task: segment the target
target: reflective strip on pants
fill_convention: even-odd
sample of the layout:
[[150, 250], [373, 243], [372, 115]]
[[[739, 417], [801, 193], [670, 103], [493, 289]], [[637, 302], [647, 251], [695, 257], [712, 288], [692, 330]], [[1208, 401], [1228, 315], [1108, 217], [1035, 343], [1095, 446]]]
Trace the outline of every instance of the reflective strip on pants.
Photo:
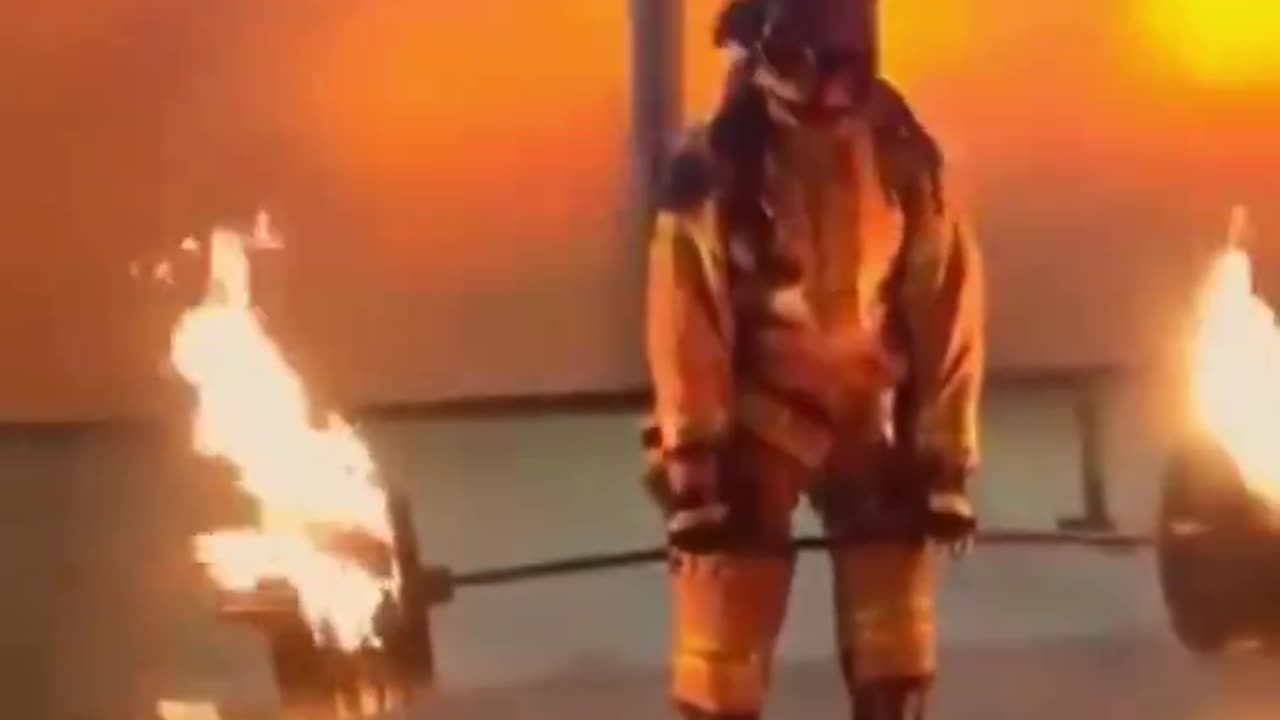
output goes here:
[[767, 687], [771, 653], [785, 613], [794, 560], [787, 555], [743, 554], [692, 555], [680, 553], [673, 558], [674, 621], [673, 694], [677, 700], [714, 713], [751, 713], [760, 710]]
[[755, 713], [762, 705], [767, 682], [767, 662], [759, 655], [744, 657], [701, 655], [690, 652], [678, 653], [673, 660], [673, 695], [677, 700], [710, 713], [739, 714]]
[[933, 674], [937, 665], [935, 621], [936, 568], [932, 549], [926, 545], [881, 544], [842, 547], [833, 551], [837, 621], [840, 645], [849, 665], [850, 684], [859, 685], [889, 678], [926, 677]]

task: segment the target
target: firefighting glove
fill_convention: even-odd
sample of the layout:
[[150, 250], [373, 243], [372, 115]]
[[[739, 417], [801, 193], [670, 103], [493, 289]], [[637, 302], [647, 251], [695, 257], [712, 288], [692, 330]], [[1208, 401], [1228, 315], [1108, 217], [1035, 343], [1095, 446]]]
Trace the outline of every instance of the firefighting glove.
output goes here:
[[930, 539], [951, 551], [953, 555], [963, 555], [971, 548], [977, 528], [976, 513], [966, 491], [970, 469], [932, 454], [917, 458], [915, 472], [925, 485], [925, 532]]
[[673, 547], [692, 552], [708, 552], [723, 548], [729, 537], [729, 509], [721, 492], [720, 463], [716, 454], [704, 451], [690, 454], [678, 454], [668, 459], [666, 465], [672, 496], [671, 510], [667, 518], [667, 531], [669, 543]]
[[702, 445], [671, 450], [664, 448], [660, 430], [656, 422], [649, 419], [642, 428], [642, 442], [645, 452], [646, 468], [643, 478], [646, 490], [664, 516], [668, 544], [674, 548], [691, 552], [709, 552], [725, 546], [729, 537], [729, 508], [722, 495], [720, 451], [716, 446]]
[[668, 453], [649, 481], [650, 490], [664, 514], [668, 544], [673, 548], [689, 552], [710, 552], [724, 547], [729, 537], [729, 509], [722, 497], [720, 485], [720, 463], [716, 453], [702, 449], [695, 451]]

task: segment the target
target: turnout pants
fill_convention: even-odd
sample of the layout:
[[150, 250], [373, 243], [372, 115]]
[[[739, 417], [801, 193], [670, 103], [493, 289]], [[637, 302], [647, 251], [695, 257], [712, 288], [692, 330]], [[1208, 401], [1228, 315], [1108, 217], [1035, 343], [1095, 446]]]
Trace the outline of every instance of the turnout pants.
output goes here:
[[[807, 494], [830, 532], [838, 527], [846, 504], [856, 502], [865, 486], [876, 479], [863, 476], [868, 466], [853, 448], [819, 473], [805, 468], [786, 455], [749, 436], [736, 444], [724, 470], [735, 540], [712, 553], [673, 552], [671, 560], [674, 630], [672, 673], [674, 699], [687, 716], [701, 718], [757, 717], [768, 686], [772, 654], [784, 617], [796, 558], [787, 547], [791, 536], [791, 517], [800, 497]], [[936, 569], [932, 552], [926, 544], [905, 541], [839, 546], [831, 550], [837, 639], [841, 667], [857, 720], [917, 720], [924, 717], [923, 696], [936, 667], [934, 602]]]

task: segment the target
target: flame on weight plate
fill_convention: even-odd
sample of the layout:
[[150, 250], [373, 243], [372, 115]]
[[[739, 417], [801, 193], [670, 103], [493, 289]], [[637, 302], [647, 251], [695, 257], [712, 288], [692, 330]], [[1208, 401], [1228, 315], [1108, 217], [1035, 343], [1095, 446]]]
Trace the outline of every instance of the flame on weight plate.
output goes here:
[[225, 529], [195, 538], [196, 556], [220, 588], [250, 592], [260, 580], [285, 580], [297, 591], [303, 615], [317, 633], [328, 629], [341, 647], [350, 650], [373, 638], [372, 619], [389, 579], [376, 576], [355, 561], [321, 551], [315, 540], [316, 528], [352, 530], [389, 543], [391, 535], [383, 490], [376, 484], [376, 468], [366, 446], [356, 432], [337, 415], [329, 415], [320, 426], [313, 423], [306, 388], [268, 334], [251, 302], [248, 248], [254, 239], [225, 229], [214, 231], [209, 241], [210, 265], [208, 288], [202, 301], [179, 319], [172, 333], [170, 360], [179, 373], [195, 390], [194, 445], [200, 455], [224, 459], [234, 467], [239, 486], [257, 501], [259, 516], [257, 526]]
[[1232, 457], [1251, 490], [1274, 504], [1280, 504], [1280, 334], [1273, 309], [1254, 291], [1252, 264], [1243, 244], [1250, 229], [1249, 213], [1242, 207], [1236, 207], [1232, 217], [1227, 244], [1214, 259], [1198, 296], [1198, 313], [1191, 351], [1191, 398], [1194, 417], [1199, 426]]

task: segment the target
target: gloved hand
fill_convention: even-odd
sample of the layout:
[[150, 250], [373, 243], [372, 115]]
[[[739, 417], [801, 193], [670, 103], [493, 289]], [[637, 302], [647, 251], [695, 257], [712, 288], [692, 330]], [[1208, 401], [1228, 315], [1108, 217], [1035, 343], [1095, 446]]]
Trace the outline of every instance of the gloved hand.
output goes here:
[[667, 517], [667, 532], [670, 546], [691, 552], [710, 551], [723, 546], [728, 536], [729, 510], [721, 491], [720, 463], [716, 455], [708, 450], [699, 452], [675, 454], [666, 460], [666, 469], [671, 495], [671, 507]]
[[935, 455], [926, 455], [916, 459], [914, 473], [924, 483], [925, 495], [925, 532], [930, 539], [949, 549], [955, 555], [965, 554], [971, 547], [977, 528], [976, 513], [967, 493], [967, 481], [971, 470]]
[[729, 510], [721, 492], [720, 464], [717, 453], [710, 449], [699, 449], [667, 454], [654, 462], [648, 481], [650, 493], [664, 513], [668, 542], [674, 548], [691, 552], [708, 552], [723, 546], [728, 536]]

